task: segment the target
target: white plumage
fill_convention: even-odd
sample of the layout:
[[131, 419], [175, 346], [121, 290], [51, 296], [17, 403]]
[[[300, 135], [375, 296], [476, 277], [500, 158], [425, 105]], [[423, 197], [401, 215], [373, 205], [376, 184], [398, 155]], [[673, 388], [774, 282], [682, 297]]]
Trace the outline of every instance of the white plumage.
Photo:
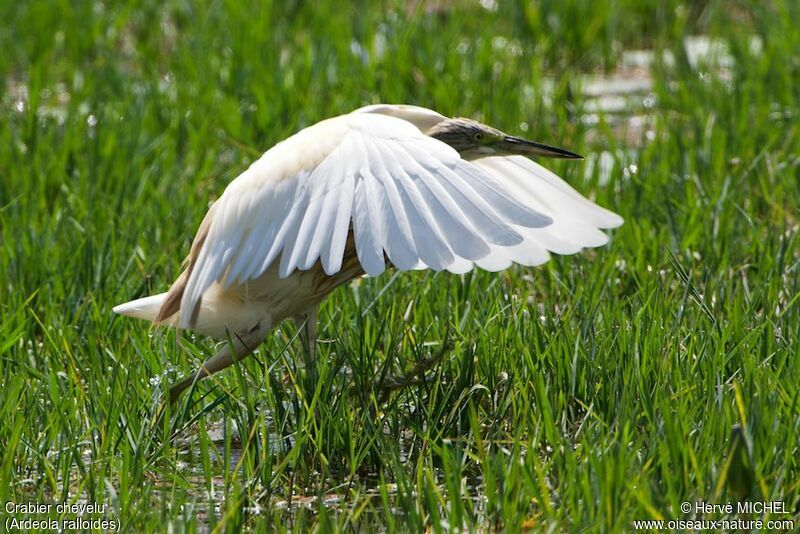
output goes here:
[[467, 160], [456, 149], [426, 133], [449, 119], [431, 110], [412, 106], [376, 105], [318, 123], [275, 145], [228, 186], [206, 217], [193, 246], [189, 268], [168, 293], [116, 306], [114, 312], [153, 320], [219, 337], [246, 331], [266, 332], [284, 318], [311, 313], [322, 299], [339, 284], [363, 272], [373, 276], [381, 274], [388, 263], [400, 270], [427, 268], [462, 273], [476, 266], [495, 272], [515, 263], [531, 266], [548, 261], [549, 253], [568, 254], [607, 243], [607, 237], [600, 229], [616, 227], [623, 222], [619, 216], [592, 203], [551, 172], [521, 155], [493, 155], [483, 148]]

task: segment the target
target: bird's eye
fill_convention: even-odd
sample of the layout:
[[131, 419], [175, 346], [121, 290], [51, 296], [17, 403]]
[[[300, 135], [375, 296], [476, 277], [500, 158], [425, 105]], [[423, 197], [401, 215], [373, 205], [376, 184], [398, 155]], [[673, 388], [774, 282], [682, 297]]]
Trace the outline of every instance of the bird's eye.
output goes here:
[[480, 132], [476, 132], [473, 137], [475, 141], [482, 141], [484, 138], [484, 134]]

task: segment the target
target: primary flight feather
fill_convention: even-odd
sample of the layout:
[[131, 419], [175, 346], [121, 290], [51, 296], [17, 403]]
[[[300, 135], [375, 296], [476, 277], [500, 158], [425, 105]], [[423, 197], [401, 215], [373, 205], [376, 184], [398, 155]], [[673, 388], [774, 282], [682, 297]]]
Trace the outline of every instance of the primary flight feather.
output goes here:
[[511, 136], [470, 119], [451, 119], [424, 108], [402, 105], [375, 105], [317, 123], [278, 143], [231, 183], [206, 214], [193, 241], [186, 268], [168, 292], [118, 305], [114, 312], [213, 336], [232, 339], [193, 376], [172, 387], [173, 399], [193, 381], [208, 376], [250, 353], [274, 326], [288, 318], [302, 318], [308, 335], [315, 335], [317, 306], [335, 287], [361, 274], [380, 275], [389, 265], [399, 270], [426, 269], [464, 273], [477, 266], [495, 272], [516, 263], [531, 266], [547, 262], [550, 252], [568, 254], [607, 243], [607, 235], [600, 230], [622, 225], [622, 218], [586, 199], [553, 173], [530, 160], [527, 156], [580, 158], [571, 152]]

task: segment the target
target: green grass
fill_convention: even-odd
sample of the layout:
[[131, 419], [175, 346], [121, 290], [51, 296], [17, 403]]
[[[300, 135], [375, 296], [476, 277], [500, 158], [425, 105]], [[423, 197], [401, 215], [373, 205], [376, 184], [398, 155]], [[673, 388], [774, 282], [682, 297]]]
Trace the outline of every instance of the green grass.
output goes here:
[[[755, 499], [785, 501], [789, 514], [769, 518], [800, 520], [800, 118], [799, 4], [792, 0], [699, 3], [618, 1], [499, 2], [495, 12], [472, 2], [400, 3], [268, 2], [250, 5], [230, 0], [205, 3], [171, 2], [2, 2], [0, 11], [0, 502], [104, 502], [107, 515], [133, 531], [259, 528], [363, 530], [537, 529], [627, 531], [636, 519], [704, 517], [680, 512], [681, 501], [735, 502], [745, 490]], [[377, 101], [416, 103], [453, 115], [480, 117], [505, 130], [555, 144], [586, 154], [635, 148], [605, 179], [587, 163], [547, 162], [580, 190], [627, 218], [606, 248], [555, 259], [542, 268], [471, 274], [389, 273], [338, 289], [322, 306], [317, 386], [307, 379], [292, 325], [285, 325], [249, 360], [202, 385], [167, 418], [157, 420], [161, 385], [186, 373], [215, 348], [211, 343], [112, 315], [112, 305], [169, 287], [209, 201], [262, 151], [307, 124]], [[669, 51], [675, 61], [655, 61], [651, 71], [655, 105], [647, 111], [653, 135], [634, 148], [613, 133], [613, 117], [601, 113], [597, 125], [583, 121], [582, 76], [617, 69], [623, 49]], [[682, 46], [684, 36], [703, 33], [726, 42], [735, 64], [727, 70], [691, 66]], [[441, 352], [432, 380], [383, 399], [373, 390], [383, 373], [397, 374]], [[743, 426], [753, 457], [731, 452], [731, 428]], [[758, 54], [747, 45], [753, 35], [763, 42]]]

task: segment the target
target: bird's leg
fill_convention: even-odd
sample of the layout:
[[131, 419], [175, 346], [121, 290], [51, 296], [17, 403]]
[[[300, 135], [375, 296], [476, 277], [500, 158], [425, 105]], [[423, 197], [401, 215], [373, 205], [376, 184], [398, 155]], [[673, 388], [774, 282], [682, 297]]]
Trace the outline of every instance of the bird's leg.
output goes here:
[[316, 384], [316, 347], [318, 327], [317, 320], [318, 312], [318, 308], [314, 307], [303, 314], [297, 316], [293, 319], [300, 333], [301, 342], [306, 356], [305, 364], [307, 372], [312, 379], [312, 383]]
[[386, 376], [378, 385], [381, 394], [379, 398], [380, 402], [385, 402], [391, 393], [409, 386], [419, 384], [425, 382], [425, 373], [441, 362], [445, 354], [449, 352], [453, 349], [453, 345], [449, 340], [449, 335], [447, 335], [444, 340], [438, 354], [426, 359], [419, 361], [412, 371], [404, 376]]
[[170, 387], [170, 402], [174, 403], [182, 392], [195, 382], [212, 375], [251, 354], [264, 340], [269, 329], [260, 322], [247, 332], [232, 335], [231, 339], [213, 356], [205, 361], [197, 371]]

